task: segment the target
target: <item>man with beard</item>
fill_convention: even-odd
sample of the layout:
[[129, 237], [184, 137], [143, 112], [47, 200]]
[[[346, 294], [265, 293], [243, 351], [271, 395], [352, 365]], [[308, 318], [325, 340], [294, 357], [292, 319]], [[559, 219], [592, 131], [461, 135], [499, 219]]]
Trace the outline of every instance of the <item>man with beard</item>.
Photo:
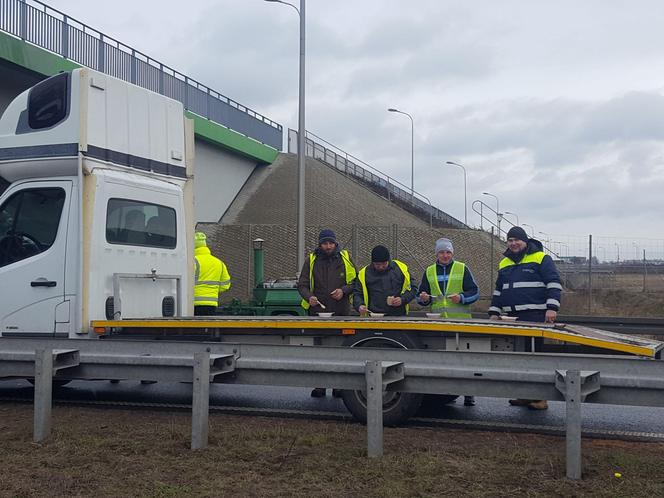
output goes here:
[[411, 277], [407, 265], [399, 260], [391, 260], [389, 250], [381, 244], [372, 249], [371, 256], [371, 264], [363, 268], [358, 272], [358, 276], [353, 293], [353, 305], [362, 315], [371, 312], [383, 313], [389, 316], [405, 316], [408, 311], [408, 303], [416, 297], [417, 287], [411, 285]]
[[[301, 305], [312, 317], [321, 312], [332, 312], [336, 316], [346, 316], [350, 314], [350, 296], [356, 275], [356, 270], [346, 250], [340, 250], [337, 242], [335, 233], [329, 229], [323, 229], [319, 235], [317, 249], [309, 255], [302, 268], [298, 282], [298, 290], [303, 299]], [[316, 388], [311, 393], [312, 397], [325, 397], [325, 388]]]
[[[488, 311], [491, 320], [499, 320], [502, 312], [521, 321], [554, 323], [559, 310], [562, 288], [560, 277], [552, 258], [544, 253], [542, 243], [537, 240], [529, 238], [523, 228], [514, 225], [507, 234], [507, 248], [501, 261], [490, 307]], [[536, 400], [517, 399], [509, 401], [512, 406], [526, 406], [531, 409], [544, 410], [548, 408], [547, 400]]]

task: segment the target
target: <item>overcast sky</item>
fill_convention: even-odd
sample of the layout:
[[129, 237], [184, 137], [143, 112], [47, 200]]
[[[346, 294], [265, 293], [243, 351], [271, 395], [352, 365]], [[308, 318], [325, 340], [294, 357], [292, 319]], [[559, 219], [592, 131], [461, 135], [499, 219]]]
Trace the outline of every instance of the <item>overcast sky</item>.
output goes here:
[[[664, 28], [664, 6], [658, 0], [614, 1], [477, 0], [473, 2], [436, 0], [307, 0], [307, 129], [410, 186], [410, 122], [406, 116], [386, 112], [391, 106], [412, 114], [415, 124], [415, 189], [429, 197], [435, 205], [463, 221], [463, 176], [460, 168], [443, 165], [449, 160], [464, 164], [468, 173], [469, 224], [480, 225], [470, 205], [477, 198], [495, 207], [495, 199], [481, 194], [488, 191], [499, 197], [500, 210], [516, 213], [522, 222], [534, 226], [539, 238], [570, 241], [572, 236], [638, 237], [636, 245], [627, 240], [605, 239], [606, 259], [615, 258], [615, 241], [623, 248], [622, 258], [641, 247], [664, 256]], [[293, 8], [260, 0], [128, 1], [51, 0], [46, 3], [184, 73], [284, 125], [297, 129], [298, 19]]]

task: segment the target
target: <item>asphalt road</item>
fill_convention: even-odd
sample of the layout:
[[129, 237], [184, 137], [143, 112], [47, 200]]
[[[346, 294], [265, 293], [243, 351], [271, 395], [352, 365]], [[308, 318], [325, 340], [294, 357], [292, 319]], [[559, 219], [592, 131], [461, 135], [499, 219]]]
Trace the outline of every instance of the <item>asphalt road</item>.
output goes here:
[[[217, 407], [257, 410], [284, 410], [301, 412], [304, 417], [309, 412], [324, 412], [341, 415], [349, 415], [342, 401], [329, 395], [324, 398], [310, 398], [310, 389], [212, 384], [210, 390], [210, 404]], [[463, 398], [459, 398], [456, 402], [439, 408], [436, 413], [425, 413], [426, 417], [451, 421], [462, 425], [470, 424], [542, 426], [564, 428], [565, 420], [565, 406], [563, 402], [550, 402], [547, 411], [531, 411], [526, 408], [509, 406], [505, 398], [478, 398], [475, 407], [463, 407]], [[105, 381], [75, 381], [54, 391], [54, 398], [81, 401], [111, 401], [150, 403], [191, 404], [191, 385], [180, 383], [159, 383], [144, 385], [134, 381], [125, 381], [115, 384]], [[656, 408], [585, 404], [582, 411], [583, 416], [582, 425], [584, 431], [655, 433], [664, 439], [664, 409]], [[0, 384], [0, 398], [32, 398], [33, 392], [32, 386], [25, 380], [2, 380]]]

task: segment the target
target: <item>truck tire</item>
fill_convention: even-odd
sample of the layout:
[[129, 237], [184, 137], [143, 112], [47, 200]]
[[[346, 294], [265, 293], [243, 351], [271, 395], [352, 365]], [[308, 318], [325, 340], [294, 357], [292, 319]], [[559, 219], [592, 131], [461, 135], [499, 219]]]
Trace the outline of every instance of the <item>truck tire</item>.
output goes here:
[[460, 395], [440, 394], [425, 394], [423, 400], [422, 404], [416, 416], [422, 417], [426, 417], [439, 415], [441, 407], [453, 403]]
[[[383, 392], [383, 426], [396, 426], [405, 423], [408, 419], [416, 414], [422, 402], [423, 395], [418, 393], [406, 393], [387, 391]], [[412, 349], [418, 349], [420, 342], [404, 333], [374, 333], [368, 332], [349, 337], [344, 342], [344, 346], [353, 347], [395, 348]], [[341, 397], [346, 407], [356, 420], [366, 424], [367, 418], [366, 392], [362, 390], [342, 390]]]

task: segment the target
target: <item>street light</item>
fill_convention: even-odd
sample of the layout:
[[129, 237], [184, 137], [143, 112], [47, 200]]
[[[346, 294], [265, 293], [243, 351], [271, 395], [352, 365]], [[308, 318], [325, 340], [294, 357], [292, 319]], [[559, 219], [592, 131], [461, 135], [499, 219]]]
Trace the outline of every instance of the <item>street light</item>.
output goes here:
[[614, 243], [615, 247], [616, 245], [617, 253], [617, 262], [619, 265], [620, 261], [620, 247], [618, 243]]
[[457, 163], [452, 161], [447, 161], [446, 164], [453, 165], [460, 167], [463, 171], [464, 177], [464, 222], [466, 225], [468, 224], [467, 219], [467, 173], [465, 167], [460, 164]]
[[299, 36], [300, 40], [299, 61], [299, 92], [298, 115], [298, 175], [297, 198], [297, 263], [296, 274], [298, 275], [304, 263], [305, 243], [305, 145], [306, 141], [305, 114], [305, 37], [306, 33], [305, 24], [305, 0], [300, 0], [300, 7], [299, 9], [293, 4], [280, 0], [264, 0], [273, 3], [280, 3], [292, 7], [298, 14], [300, 22]]
[[405, 115], [409, 117], [411, 121], [411, 202], [413, 202], [414, 194], [414, 122], [412, 117], [409, 113], [393, 108], [387, 108], [388, 112], [398, 113]]
[[493, 197], [496, 201], [497, 226], [498, 230], [498, 236], [500, 239], [501, 235], [500, 225], [503, 215], [500, 211], [499, 206], [499, 200], [497, 196], [491, 193], [487, 192], [483, 192], [483, 195], [485, 195]]
[[531, 230], [531, 234], [534, 238], [535, 231], [533, 226], [526, 223], [523, 223], [522, 227], [529, 227]]
[[504, 214], [509, 214], [515, 216], [516, 220], [516, 225], [519, 226], [520, 226], [519, 219], [518, 215], [515, 213], [506, 211]]

